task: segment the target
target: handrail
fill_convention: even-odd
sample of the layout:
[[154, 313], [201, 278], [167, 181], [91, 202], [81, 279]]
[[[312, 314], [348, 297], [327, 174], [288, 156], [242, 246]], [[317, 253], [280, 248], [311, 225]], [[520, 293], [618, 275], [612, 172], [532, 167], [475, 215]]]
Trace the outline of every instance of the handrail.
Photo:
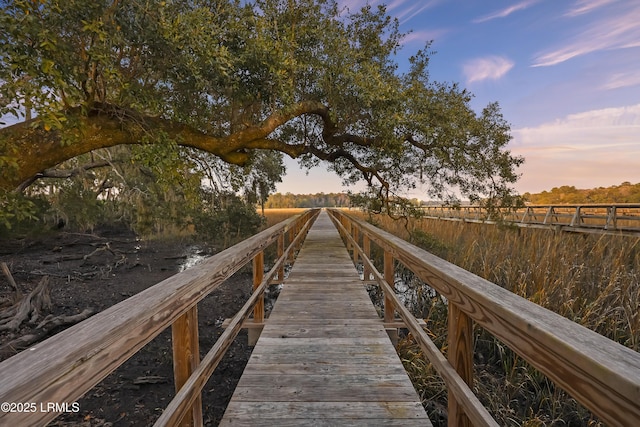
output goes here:
[[[422, 349], [432, 363], [437, 372], [439, 372], [462, 406], [475, 426], [487, 426], [498, 427], [498, 425], [472, 391], [469, 386], [448, 361], [429, 337], [417, 320], [403, 304], [395, 293], [391, 286], [374, 266], [369, 257], [347, 230], [341, 222], [332, 216], [333, 221], [340, 233], [349, 243], [355, 247], [363, 262], [364, 269], [370, 273], [383, 291], [385, 296], [385, 307], [390, 301], [409, 331], [413, 334]], [[353, 262], [357, 262], [357, 255], [355, 258]]]
[[154, 427], [174, 426], [179, 424], [187, 414], [189, 409], [200, 395], [201, 391], [242, 327], [243, 323], [258, 302], [273, 279], [289, 256], [290, 251], [299, 244], [310, 227], [312, 221], [307, 221], [294, 240], [274, 264], [270, 271], [262, 279], [259, 285], [253, 292], [249, 299], [232, 319], [226, 329], [189, 378], [170, 403], [154, 425]]
[[[471, 319], [510, 347], [515, 352], [548, 377], [609, 425], [635, 425], [640, 417], [640, 354], [494, 284], [431, 254], [367, 223], [337, 210], [331, 210], [332, 214], [349, 230], [356, 230], [356, 234], [363, 236], [363, 248], [370, 244], [365, 238], [379, 245], [391, 259], [396, 259], [415, 273], [418, 278], [428, 284], [449, 301], [449, 361], [464, 379], [473, 363], [473, 345], [468, 341], [473, 337]], [[453, 400], [462, 400], [461, 396], [455, 395]]]
[[[247, 263], [263, 253], [264, 249], [278, 240], [278, 264], [273, 268], [280, 273], [283, 264], [300, 242], [305, 231], [317, 215], [318, 210], [313, 210], [281, 222], [209, 258], [200, 264], [173, 276], [18, 354], [0, 363], [0, 402], [54, 402], [71, 404], [117, 368], [167, 327], [172, 325], [174, 340], [174, 366], [177, 383], [186, 383], [193, 378], [188, 376], [198, 369], [199, 359], [197, 348], [197, 321], [192, 321], [196, 314], [197, 303]], [[59, 413], [38, 410], [31, 412], [0, 412], [0, 425], [41, 425], [55, 418]], [[289, 234], [288, 248], [284, 249], [283, 238]], [[195, 425], [202, 425], [202, 419], [195, 418]], [[259, 294], [250, 300], [258, 301]], [[193, 406], [194, 413], [198, 414], [198, 408]], [[188, 365], [184, 374], [182, 365]]]
[[[635, 236], [640, 236], [640, 204], [569, 204], [527, 205], [521, 208], [502, 213], [500, 221], [510, 223], [520, 227], [551, 229], [557, 231]], [[438, 205], [427, 205], [420, 208], [426, 218], [492, 224], [497, 222], [484, 207], [473, 205], [454, 206]]]

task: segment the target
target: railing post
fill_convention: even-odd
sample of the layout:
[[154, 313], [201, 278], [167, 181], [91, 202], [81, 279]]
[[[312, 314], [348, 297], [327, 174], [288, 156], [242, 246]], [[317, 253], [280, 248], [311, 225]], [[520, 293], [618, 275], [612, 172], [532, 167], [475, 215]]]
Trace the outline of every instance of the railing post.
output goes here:
[[582, 223], [581, 210], [581, 206], [577, 206], [574, 214], [571, 221], [570, 226], [571, 227], [579, 227]]
[[[350, 220], [345, 216], [343, 216], [343, 221], [342, 221], [345, 231], [346, 235], [351, 235], [352, 233], [351, 227], [352, 227]], [[352, 248], [351, 242], [347, 239], [345, 235], [346, 246], [348, 253]]]
[[617, 208], [616, 206], [612, 206], [607, 208], [607, 217], [604, 229], [607, 230], [616, 230], [617, 228], [617, 218], [616, 216], [617, 212]]
[[[386, 250], [384, 252], [384, 275], [385, 281], [389, 284], [392, 289], [395, 289], [395, 280], [394, 259], [391, 253]], [[384, 322], [387, 323], [393, 322], [395, 315], [395, 311], [392, 300], [389, 295], [385, 291], [384, 304]], [[387, 332], [394, 346], [397, 344], [398, 336], [397, 329], [388, 329]]]
[[292, 244], [295, 238], [295, 232], [294, 227], [290, 228], [288, 232], [289, 235], [288, 242], [291, 247], [289, 252], [288, 259], [289, 262], [293, 261], [293, 260], [295, 256], [295, 252], [296, 248]]
[[[367, 234], [363, 234], [363, 251], [364, 255], [368, 258], [370, 258], [370, 252], [371, 252], [370, 248], [371, 248], [369, 236]], [[364, 281], [369, 281], [369, 278], [371, 273], [368, 268], [366, 264], [364, 264], [363, 273], [363, 277]]]
[[[277, 258], [279, 259], [284, 253], [284, 233], [283, 233], [279, 235], [277, 242]], [[278, 272], [278, 279], [281, 284], [284, 280], [284, 262], [282, 262], [279, 267]]]
[[[198, 322], [197, 305], [195, 305], [177, 319], [172, 325], [173, 362], [174, 368], [174, 380], [176, 393], [180, 390], [186, 382], [192, 373], [198, 366], [200, 362], [198, 328]], [[180, 425], [182, 427], [199, 427], [203, 426], [202, 405], [201, 397], [198, 397], [191, 409], [185, 417]]]
[[358, 267], [357, 266], [359, 261], [359, 254], [358, 250], [359, 236], [358, 229], [356, 225], [357, 224], [352, 224], [352, 236], [356, 244], [353, 247], [353, 260], [354, 266]]
[[[473, 390], [473, 329], [472, 320], [453, 303], [449, 300], [448, 307], [448, 358], [449, 362], [469, 387]], [[456, 396], [449, 391], [448, 402], [448, 426], [458, 426], [467, 427], [471, 426], [470, 421], [459, 404]]]
[[[259, 287], [262, 282], [264, 274], [264, 252], [260, 251], [253, 259], [253, 287], [254, 291]], [[253, 315], [253, 323], [260, 324], [264, 323], [264, 295], [262, 295], [255, 304]], [[248, 328], [248, 345], [253, 346], [255, 345], [260, 335], [262, 328], [258, 327]]]

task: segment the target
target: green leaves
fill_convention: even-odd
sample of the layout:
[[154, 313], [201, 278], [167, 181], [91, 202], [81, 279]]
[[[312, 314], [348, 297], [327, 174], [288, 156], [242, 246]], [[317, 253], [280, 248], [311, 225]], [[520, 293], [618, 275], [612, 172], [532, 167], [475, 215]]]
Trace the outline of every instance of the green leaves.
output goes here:
[[[419, 187], [436, 199], [459, 196], [472, 199], [503, 197], [507, 200], [517, 176], [514, 169], [523, 161], [506, 151], [510, 131], [496, 103], [477, 114], [470, 106], [471, 95], [456, 84], [431, 82], [428, 72], [429, 44], [411, 58], [409, 71], [400, 74], [395, 56], [404, 35], [383, 6], [349, 10], [332, 0], [183, 0], [159, 1], [13, 0], [0, 8], [0, 113], [36, 118], [32, 126], [45, 130], [42, 140], [22, 138], [20, 152], [65, 152], [71, 156], [114, 144], [113, 129], [118, 129], [118, 143], [147, 144], [136, 156], [170, 186], [181, 176], [189, 176], [188, 153], [176, 147], [181, 144], [202, 148], [226, 161], [251, 165], [249, 172], [224, 165], [221, 160], [199, 159], [198, 173], [215, 168], [221, 176], [235, 177], [231, 189], [264, 194], [282, 174], [281, 168], [249, 161], [261, 158], [260, 150], [275, 150], [301, 159], [306, 166], [324, 161], [349, 184], [364, 179], [381, 198], [398, 197]], [[59, 156], [39, 156], [58, 160], [53, 164], [30, 161], [31, 175], [1, 182], [22, 182], [34, 173], [59, 164]], [[251, 177], [249, 186], [238, 177]], [[26, 170], [24, 157], [16, 163]]]

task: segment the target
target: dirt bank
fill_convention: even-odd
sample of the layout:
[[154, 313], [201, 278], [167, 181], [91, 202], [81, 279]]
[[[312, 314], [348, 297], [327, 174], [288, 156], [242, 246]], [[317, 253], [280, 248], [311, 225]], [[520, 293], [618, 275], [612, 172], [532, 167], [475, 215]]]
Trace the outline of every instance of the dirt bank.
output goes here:
[[[204, 256], [213, 253], [215, 249], [186, 240], [163, 241], [159, 240], [141, 241], [133, 234], [104, 229], [91, 234], [58, 233], [34, 239], [0, 241], [0, 262], [5, 262], [23, 294], [28, 294], [45, 276], [49, 277], [51, 305], [42, 315], [63, 316], [76, 315], [86, 309], [98, 312], [127, 298], [178, 272], [182, 265], [194, 254]], [[170, 329], [161, 334], [81, 399], [79, 413], [62, 415], [49, 425], [55, 426], [142, 426], [151, 425], [174, 395]], [[200, 346], [203, 356], [222, 332], [221, 324], [224, 319], [232, 316], [248, 298], [252, 288], [250, 273], [241, 272], [202, 301], [199, 306]], [[218, 424], [250, 354], [246, 341], [246, 333], [242, 332], [217, 369], [203, 391], [203, 406], [205, 425], [214, 426]], [[35, 332], [35, 323], [23, 325], [15, 332], [0, 331], [0, 347], [23, 335]], [[15, 292], [4, 275], [0, 275], [0, 308], [9, 304]], [[0, 355], [0, 361], [10, 357], [17, 352], [5, 346]], [[59, 332], [62, 328], [56, 328], [49, 335]]]

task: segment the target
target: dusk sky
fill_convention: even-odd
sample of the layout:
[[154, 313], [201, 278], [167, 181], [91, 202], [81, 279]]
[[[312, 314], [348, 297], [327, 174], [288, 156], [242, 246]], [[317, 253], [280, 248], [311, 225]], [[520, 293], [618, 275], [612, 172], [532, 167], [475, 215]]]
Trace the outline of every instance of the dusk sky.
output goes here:
[[[391, 0], [386, 2], [370, 0], [370, 5], [387, 4], [389, 13], [398, 18], [402, 32], [413, 31], [404, 41], [404, 47], [398, 59], [403, 68], [406, 58], [430, 40], [436, 53], [430, 63], [431, 79], [438, 81], [458, 82], [476, 95], [472, 105], [478, 111], [491, 102], [498, 101], [505, 118], [511, 125], [513, 139], [509, 147], [512, 152], [525, 158], [525, 164], [518, 169], [522, 176], [515, 188], [520, 192], [538, 192], [562, 185], [572, 185], [582, 188], [617, 185], [625, 181], [640, 183], [640, 0], [481, 0]], [[344, 191], [338, 178], [321, 168], [315, 168], [307, 177], [295, 161], [287, 160], [288, 175], [277, 191], [299, 193]], [[367, 0], [339, 0], [340, 4], [355, 11], [366, 4]]]

